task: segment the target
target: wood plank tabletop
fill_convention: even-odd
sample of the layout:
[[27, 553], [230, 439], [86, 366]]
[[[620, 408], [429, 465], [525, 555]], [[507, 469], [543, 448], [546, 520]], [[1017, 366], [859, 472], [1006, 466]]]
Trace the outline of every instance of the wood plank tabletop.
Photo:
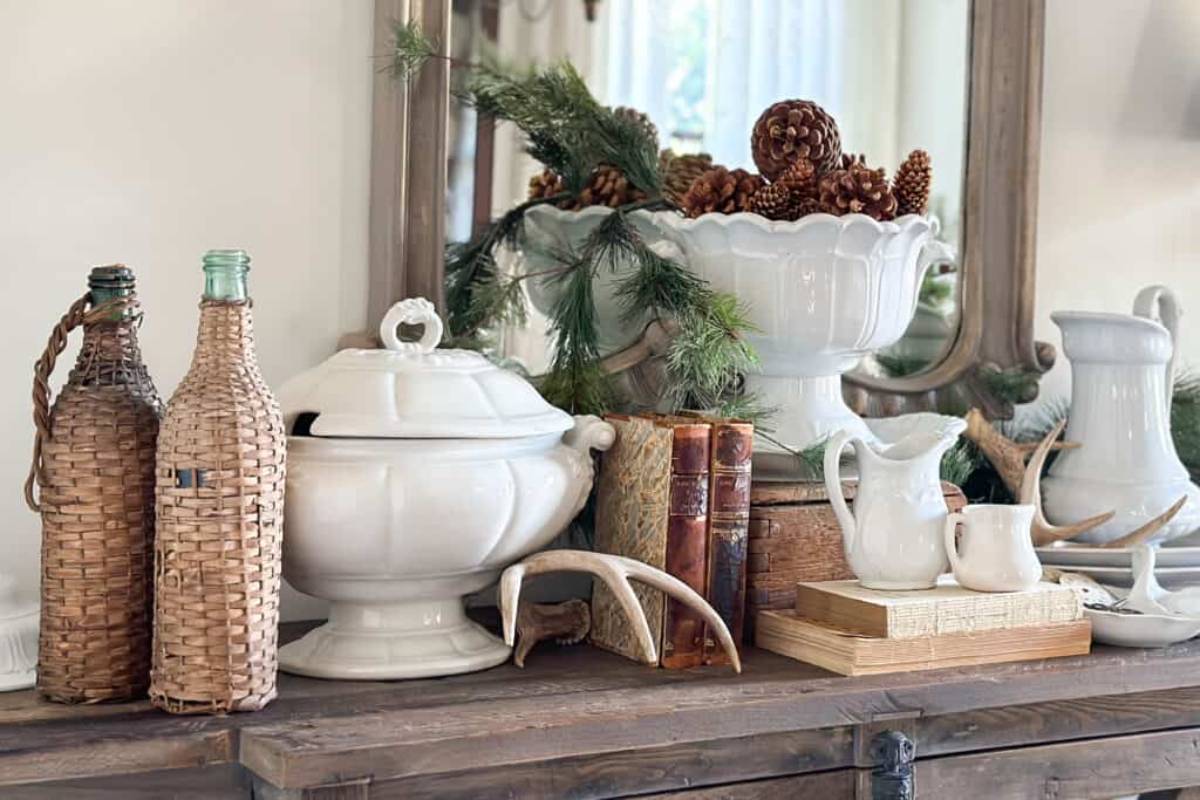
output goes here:
[[[0, 694], [0, 785], [240, 762], [276, 788], [302, 787], [332, 782], [354, 774], [386, 775], [389, 780], [412, 781], [413, 797], [437, 785], [436, 776], [491, 775], [540, 763], [584, 763], [602, 780], [606, 769], [628, 769], [632, 758], [644, 769], [687, 768], [702, 774], [718, 745], [723, 759], [741, 753], [738, 770], [755, 775], [773, 774], [767, 758], [787, 758], [790, 771], [843, 768], [854, 763], [852, 727], [892, 720], [923, 719], [943, 752], [953, 752], [964, 731], [948, 715], [975, 715], [968, 727], [996, 747], [1021, 720], [1020, 708], [1040, 704], [1062, 705], [1061, 738], [1067, 738], [1082, 717], [1108, 718], [1114, 711], [1095, 698], [1139, 694], [1144, 712], [1128, 711], [1114, 733], [1184, 714], [1175, 724], [1195, 724], [1200, 702], [1200, 641], [1149, 651], [1099, 647], [1090, 656], [850, 679], [751, 647], [741, 677], [724, 667], [671, 671], [650, 668], [585, 645], [564, 648], [542, 645], [531, 654], [524, 670], [508, 665], [470, 675], [400, 682], [341, 682], [280, 675], [279, 698], [262, 712], [221, 717], [168, 715], [140, 702], [70, 707], [43, 701], [31, 691]], [[294, 623], [282, 631], [287, 641], [308, 626]], [[1080, 712], [1079, 700], [1097, 705]]]

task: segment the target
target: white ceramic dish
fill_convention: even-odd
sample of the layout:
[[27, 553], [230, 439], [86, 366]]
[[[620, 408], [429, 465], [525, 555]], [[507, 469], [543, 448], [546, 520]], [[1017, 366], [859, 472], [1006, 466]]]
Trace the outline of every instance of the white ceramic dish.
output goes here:
[[[751, 213], [709, 214], [690, 220], [674, 212], [656, 212], [650, 216], [663, 235], [681, 248], [691, 269], [716, 289], [732, 293], [748, 306], [750, 319], [761, 332], [747, 337], [761, 357], [761, 371], [747, 376], [747, 389], [761, 397], [764, 406], [780, 409], [772, 420], [775, 438], [790, 449], [803, 450], [842, 429], [861, 438], [869, 435], [865, 422], [851, 411], [842, 398], [841, 375], [855, 366], [864, 355], [897, 342], [915, 316], [920, 281], [929, 264], [952, 259], [950, 248], [934, 239], [936, 225], [931, 219], [911, 214], [883, 223], [861, 214], [844, 215], [810, 214], [797, 221], [772, 221]], [[756, 453], [781, 449], [764, 442], [756, 447]]]
[[[1076, 566], [1053, 563], [1044, 559], [1042, 566], [1086, 575], [1103, 585], [1128, 589], [1134, 584], [1135, 576], [1131, 568]], [[1175, 590], [1193, 586], [1200, 586], [1200, 568], [1190, 567], [1186, 568], [1161, 568], [1156, 570], [1156, 575], [1161, 585], [1168, 589]]]
[[1124, 614], [1085, 608], [1083, 613], [1091, 620], [1093, 640], [1101, 643], [1126, 647], [1151, 648], [1160, 648], [1186, 641], [1200, 634], [1200, 619], [1189, 617], [1148, 614]]
[[[1070, 566], [1091, 567], [1114, 567], [1132, 569], [1132, 548], [1121, 548], [1111, 549], [1068, 542], [1060, 542], [1047, 547], [1035, 548], [1044, 564], [1054, 564], [1064, 567]], [[1157, 565], [1161, 568], [1200, 568], [1200, 534], [1192, 534], [1161, 545], [1157, 552]]]
[[[594, 478], [591, 449], [606, 449], [614, 439], [613, 427], [593, 417], [572, 417], [546, 403], [528, 382], [489, 363], [476, 352], [432, 349], [441, 338], [441, 325], [430, 303], [410, 300], [396, 304], [380, 328], [387, 350], [344, 351], [282, 386], [279, 395], [289, 433], [283, 575], [300, 591], [331, 601], [330, 621], [280, 650], [281, 669], [315, 677], [354, 679], [413, 678], [473, 671], [503, 663], [511, 649], [464, 615], [462, 598], [495, 582], [504, 567], [549, 543], [583, 506]], [[420, 344], [398, 342], [394, 331], [400, 322], [427, 326]]]

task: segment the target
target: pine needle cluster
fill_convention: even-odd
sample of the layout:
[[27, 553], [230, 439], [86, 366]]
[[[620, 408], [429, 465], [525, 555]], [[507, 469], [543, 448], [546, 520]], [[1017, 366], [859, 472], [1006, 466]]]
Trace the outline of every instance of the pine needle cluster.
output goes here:
[[[735, 297], [713, 291], [708, 284], [679, 264], [654, 252], [631, 223], [627, 214], [641, 208], [664, 207], [657, 138], [646, 126], [599, 103], [570, 62], [519, 71], [492, 62], [468, 66], [469, 74], [455, 95], [484, 115], [515, 124], [525, 136], [527, 153], [562, 177], [564, 193], [521, 203], [487, 226], [470, 241], [448, 246], [446, 260], [448, 326], [454, 346], [482, 346], [502, 322], [523, 322], [526, 312], [522, 282], [538, 276], [558, 283], [559, 293], [550, 317], [555, 347], [551, 367], [538, 386], [547, 400], [576, 414], [615, 410], [621, 403], [602, 368], [593, 287], [600, 270], [622, 273], [616, 289], [628, 320], [651, 318], [671, 320], [679, 331], [667, 353], [668, 399], [671, 410], [694, 409], [753, 415], [762, 413], [738, 388], [741, 375], [756, 366], [757, 358], [743, 336], [752, 328]], [[521, 246], [524, 215], [532, 206], [571, 198], [583, 190], [593, 172], [601, 165], [614, 166], [649, 199], [618, 208], [593, 230], [577, 252], [553, 253], [558, 267], [550, 272], [506, 275], [497, 262], [497, 250]], [[392, 73], [401, 78], [410, 77], [436, 52], [436, 47], [412, 24], [395, 26]]]

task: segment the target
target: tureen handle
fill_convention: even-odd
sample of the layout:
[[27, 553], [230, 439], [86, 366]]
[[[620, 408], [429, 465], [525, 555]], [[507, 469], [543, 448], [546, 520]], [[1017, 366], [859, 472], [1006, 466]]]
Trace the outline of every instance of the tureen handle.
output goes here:
[[[380, 337], [387, 349], [401, 353], [424, 354], [432, 352], [440, 343], [443, 333], [443, 323], [432, 303], [424, 298], [409, 298], [393, 304], [382, 320], [379, 331]], [[397, 334], [399, 324], [424, 325], [424, 330], [420, 339], [414, 342], [402, 341]]]

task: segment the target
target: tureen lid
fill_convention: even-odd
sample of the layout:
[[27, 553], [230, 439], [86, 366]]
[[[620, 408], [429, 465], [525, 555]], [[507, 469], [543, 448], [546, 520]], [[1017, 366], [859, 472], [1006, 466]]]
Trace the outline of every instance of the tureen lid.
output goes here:
[[[379, 332], [386, 349], [349, 349], [340, 351], [316, 367], [289, 380], [278, 393], [289, 434], [302, 425], [309, 435], [321, 437], [395, 438], [509, 438], [563, 432], [573, 427], [573, 418], [546, 402], [530, 383], [515, 373], [497, 367], [476, 351], [436, 349], [444, 327], [431, 302], [414, 297], [394, 304], [382, 320]], [[423, 336], [416, 342], [400, 341], [396, 328], [401, 324], [424, 325]]]

